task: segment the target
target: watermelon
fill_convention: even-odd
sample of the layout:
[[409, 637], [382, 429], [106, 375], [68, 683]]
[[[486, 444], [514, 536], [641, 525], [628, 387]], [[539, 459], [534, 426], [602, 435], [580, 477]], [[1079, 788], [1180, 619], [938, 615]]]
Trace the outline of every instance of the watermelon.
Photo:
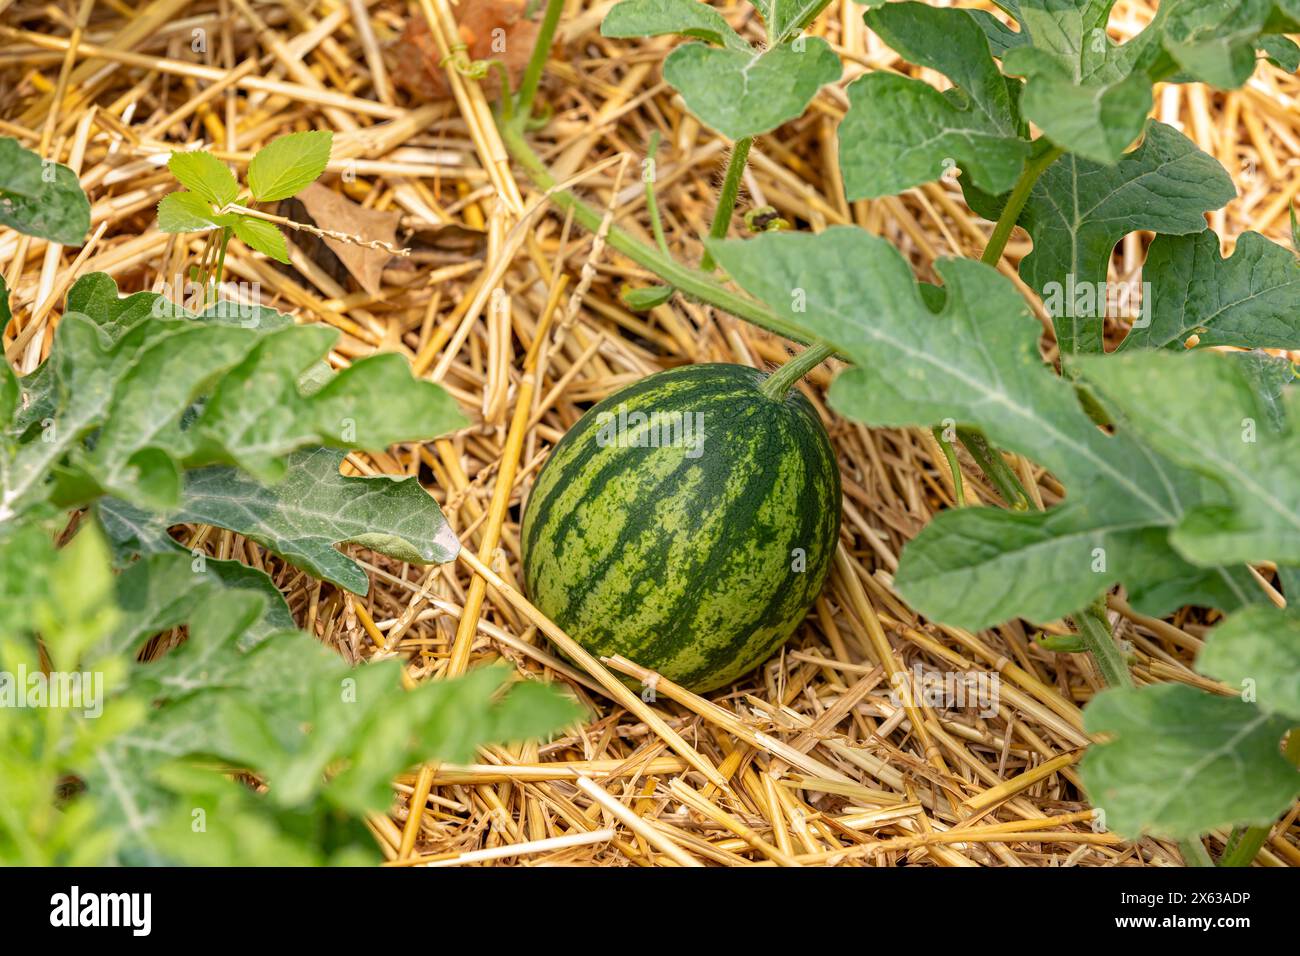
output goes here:
[[728, 364], [696, 364], [653, 374], [590, 408], [553, 449], [527, 501], [521, 533], [525, 585], [534, 604], [595, 656], [621, 655], [695, 691], [706, 691], [728, 684], [767, 658], [797, 628], [828, 576], [837, 539], [841, 506], [840, 478], [832, 446], [814, 408], [796, 389], [773, 399], [760, 389], [767, 376], [752, 368]]

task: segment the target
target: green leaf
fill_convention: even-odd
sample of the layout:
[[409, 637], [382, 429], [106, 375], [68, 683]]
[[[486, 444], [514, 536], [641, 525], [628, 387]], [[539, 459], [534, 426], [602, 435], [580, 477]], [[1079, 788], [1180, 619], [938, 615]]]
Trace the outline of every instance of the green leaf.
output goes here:
[[1178, 840], [1237, 825], [1267, 825], [1288, 808], [1300, 792], [1300, 774], [1280, 754], [1280, 741], [1290, 722], [1237, 699], [1218, 697], [1184, 685], [1164, 684], [1134, 689], [1109, 689], [1098, 695], [1085, 710], [1085, 729], [1091, 734], [1114, 734], [1114, 740], [1091, 746], [1079, 768], [1091, 801], [1105, 812], [1107, 828], [1129, 839], [1147, 833]]
[[712, 47], [692, 42], [675, 48], [664, 63], [664, 79], [680, 92], [692, 114], [733, 141], [767, 132], [801, 115], [821, 87], [838, 79], [842, 69], [838, 58], [824, 39], [814, 37], [788, 42], [761, 52]]
[[[1195, 474], [1178, 468], [1124, 434], [1106, 435], [1081, 410], [1074, 389], [1045, 366], [1036, 348], [1040, 329], [1011, 283], [987, 266], [967, 260], [939, 260], [935, 265], [947, 293], [938, 315], [927, 306], [909, 265], [888, 242], [857, 228], [836, 227], [819, 234], [770, 234], [746, 241], [709, 242], [709, 248], [735, 281], [813, 339], [831, 342], [856, 364], [839, 375], [830, 392], [831, 405], [846, 416], [877, 426], [927, 426], [950, 419], [958, 425], [981, 428], [996, 445], [1021, 452], [1051, 470], [1070, 490], [1064, 505], [1037, 515], [967, 507], [940, 515], [906, 548], [896, 580], [905, 597], [927, 616], [969, 628], [983, 627], [1019, 615], [1045, 621], [1073, 612], [1120, 579], [1155, 600], [1168, 600], [1170, 593], [1157, 588], [1168, 576], [1185, 581], [1205, 574], [1168, 554], [1162, 534], [1218, 490]], [[1251, 593], [1226, 571], [1221, 588], [1234, 607]]]
[[1258, 47], [1265, 53], [1269, 63], [1288, 73], [1294, 73], [1300, 69], [1300, 46], [1282, 34], [1261, 35], [1257, 42]]
[[181, 191], [164, 196], [157, 205], [158, 226], [161, 231], [169, 233], [176, 233], [208, 230], [217, 227], [216, 215], [210, 202], [196, 192]]
[[1158, 235], [1150, 246], [1142, 276], [1150, 284], [1152, 303], [1144, 303], [1147, 323], [1137, 322], [1120, 347], [1163, 348], [1181, 350], [1189, 336], [1196, 334], [1198, 347], [1221, 346], [1300, 349], [1300, 266], [1292, 252], [1252, 231], [1242, 234], [1231, 257], [1224, 259], [1219, 256], [1219, 237], [1207, 230], [1188, 236]]
[[1205, 82], [1224, 89], [1241, 86], [1255, 69], [1255, 47], [1262, 46], [1289, 55], [1276, 36], [1300, 26], [1285, 0], [1162, 0], [1154, 17], [1141, 32], [1122, 45], [1111, 42], [1106, 30], [1114, 0], [1008, 0], [999, 4], [1019, 21], [1020, 32], [1014, 33], [984, 13], [977, 17], [995, 55], [1002, 56], [1006, 73], [1028, 77], [1022, 103], [1023, 114], [1041, 128], [1047, 138], [1083, 158], [1106, 164], [1117, 162], [1128, 144], [1139, 135], [1152, 103], [1150, 86], [1157, 82]]
[[[6, 358], [0, 355], [0, 436], [9, 427], [19, 406], [20, 388], [17, 376]], [[8, 300], [8, 290], [2, 276], [0, 276], [0, 333], [4, 330], [11, 318]]]
[[1229, 360], [1235, 362], [1266, 411], [1270, 427], [1279, 432], [1285, 430], [1285, 413], [1281, 402], [1286, 389], [1296, 378], [1296, 369], [1290, 360], [1283, 356], [1275, 356], [1260, 350], [1226, 353]]
[[[1073, 306], [1071, 290], [1106, 283], [1110, 254], [1118, 241], [1133, 230], [1150, 230], [1178, 236], [1205, 230], [1204, 214], [1229, 202], [1236, 194], [1230, 177], [1217, 162], [1172, 128], [1152, 121], [1142, 144], [1111, 167], [1066, 155], [1051, 165], [1037, 181], [1018, 221], [1033, 237], [1033, 251], [1021, 261], [1020, 274], [1046, 300], [1063, 294], [1067, 305]], [[1053, 315], [1060, 350], [1067, 356], [1102, 350], [1103, 314], [1079, 314], [1071, 306]], [[980, 215], [997, 220], [1004, 203], [964, 186], [968, 202]]]
[[1282, 398], [1286, 421], [1281, 431], [1270, 428], [1270, 410], [1239, 363], [1213, 352], [1173, 355], [1163, 350], [1093, 358], [1081, 363], [1083, 374], [1108, 404], [1123, 415], [1126, 425], [1162, 454], [1220, 483], [1226, 503], [1193, 510], [1173, 533], [1170, 541], [1189, 560], [1202, 564], [1269, 560], [1300, 565], [1300, 485], [1294, 478], [1300, 470], [1300, 445], [1295, 432], [1300, 415], [1300, 393], [1292, 386]]
[[1037, 125], [1050, 140], [1082, 158], [1105, 164], [1116, 162], [1127, 147], [1140, 135], [1152, 102], [1150, 73], [1161, 55], [1158, 39], [1159, 27], [1153, 24], [1122, 46], [1114, 43], [1105, 32], [1113, 0], [1021, 0], [1010, 9], [1030, 43], [1018, 45], [1006, 51], [1002, 60], [1007, 73], [1028, 78], [1020, 103], [1024, 116]]
[[1000, 58], [1009, 50], [1016, 47], [1029, 44], [1030, 40], [1027, 34], [1012, 29], [988, 11], [971, 9], [968, 13], [973, 17], [984, 32], [993, 56]]
[[247, 182], [254, 199], [264, 202], [289, 198], [314, 181], [324, 172], [330, 156], [333, 134], [329, 131], [311, 131], [290, 134], [277, 138], [253, 156], [248, 168]]
[[1028, 78], [1020, 103], [1024, 116], [1040, 127], [1045, 137], [1083, 159], [1107, 165], [1117, 162], [1142, 131], [1153, 103], [1150, 79], [1141, 74], [1131, 74], [1115, 82], [1081, 85], [1052, 61], [1043, 57], [1039, 49], [1020, 47], [1007, 52], [1003, 62], [1009, 73]]
[[656, 285], [639, 288], [624, 286], [620, 291], [620, 299], [628, 308], [634, 311], [648, 311], [664, 304], [671, 300], [676, 291], [675, 287], [668, 285]]
[[65, 245], [81, 245], [90, 226], [90, 203], [81, 188], [75, 173], [65, 165], [43, 161], [37, 153], [23, 148], [16, 139], [0, 136], [0, 224], [29, 235]]
[[1259, 606], [1237, 612], [1211, 631], [1196, 662], [1196, 670], [1241, 690], [1246, 699], [1257, 704], [1262, 711], [1284, 717], [1293, 724], [1300, 723], [1300, 615], [1273, 607]]
[[[150, 508], [169, 508], [178, 500], [181, 467], [237, 463], [268, 482], [284, 475], [284, 455], [306, 446], [385, 448], [395, 441], [420, 440], [458, 428], [465, 421], [452, 398], [438, 386], [411, 378], [406, 360], [395, 354], [370, 355], [335, 376], [320, 361], [339, 333], [326, 327], [285, 325], [286, 318], [268, 310], [209, 309], [203, 316], [192, 316], [150, 292], [119, 299], [110, 277], [92, 274], [74, 285], [47, 364], [20, 383], [28, 402], [9, 432], [22, 438], [16, 445], [0, 446], [0, 517], [50, 498], [74, 506], [108, 491]], [[84, 442], [98, 428], [93, 444]]]
[[[994, 63], [985, 34], [969, 11], [934, 8], [918, 2], [891, 3], [865, 13], [866, 24], [909, 61], [937, 70], [952, 79], [956, 89], [941, 93], [923, 81], [885, 72], [867, 73], [848, 87], [850, 107], [840, 127], [840, 161], [847, 198], [853, 200], [894, 194], [939, 177], [957, 165], [979, 188], [997, 194], [1011, 189], [1022, 171], [1031, 146], [1020, 134], [1019, 120], [1007, 82]], [[944, 43], [933, 43], [935, 35], [943, 35]]]
[[460, 546], [433, 498], [422, 489], [415, 478], [347, 477], [338, 474], [343, 453], [326, 449], [312, 449], [291, 454], [283, 482], [265, 487], [236, 469], [225, 467], [202, 468], [187, 473], [181, 508], [167, 517], [166, 524], [201, 523], [228, 529], [245, 536], [314, 575], [362, 595], [368, 591], [369, 579], [360, 567], [333, 547], [338, 543], [353, 543], [417, 564], [443, 563], [454, 559]]
[[276, 260], [287, 264], [290, 260], [285, 237], [278, 227], [271, 223], [248, 215], [238, 215], [233, 224], [234, 234], [249, 246]]
[[754, 5], [760, 12], [766, 24], [769, 43], [775, 45], [794, 38], [817, 17], [828, 4], [830, 0], [754, 0]]
[[316, 363], [338, 337], [336, 330], [312, 326], [287, 328], [270, 333], [257, 343], [246, 359], [222, 378], [205, 405], [200, 419], [188, 430], [193, 440], [185, 460], [191, 464], [234, 463], [264, 481], [276, 481], [284, 474], [283, 455], [302, 446], [323, 444], [338, 448], [384, 449], [396, 442], [423, 439], [462, 427], [466, 420], [451, 396], [435, 384], [412, 379], [406, 358], [393, 353], [376, 354], [357, 361], [310, 394], [303, 394], [297, 378]]
[[228, 167], [208, 151], [173, 152], [168, 162], [168, 167], [181, 184], [217, 207], [223, 207], [235, 201], [238, 194], [238, 184]]
[[601, 25], [601, 34], [606, 37], [621, 38], [657, 36], [668, 34], [684, 35], [742, 52], [752, 52], [748, 43], [735, 32], [717, 10], [699, 0], [624, 0], [611, 8]]
[[1231, 89], [1243, 85], [1256, 69], [1256, 50], [1273, 8], [1272, 0], [1184, 0], [1173, 4], [1163, 19], [1163, 46], [1188, 76], [1221, 89]]

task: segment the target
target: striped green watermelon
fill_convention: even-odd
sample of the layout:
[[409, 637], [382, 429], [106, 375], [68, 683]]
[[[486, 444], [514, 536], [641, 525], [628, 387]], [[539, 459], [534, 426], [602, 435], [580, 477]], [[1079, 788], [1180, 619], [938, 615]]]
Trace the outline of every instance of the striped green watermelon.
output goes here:
[[774, 400], [759, 389], [767, 376], [752, 368], [727, 364], [697, 364], [653, 374], [591, 408], [556, 446], [536, 481], [523, 518], [522, 551], [526, 587], [534, 603], [593, 654], [624, 656], [696, 691], [723, 687], [767, 658], [797, 627], [826, 580], [837, 538], [841, 505], [840, 479], [831, 443], [814, 409], [796, 390]]

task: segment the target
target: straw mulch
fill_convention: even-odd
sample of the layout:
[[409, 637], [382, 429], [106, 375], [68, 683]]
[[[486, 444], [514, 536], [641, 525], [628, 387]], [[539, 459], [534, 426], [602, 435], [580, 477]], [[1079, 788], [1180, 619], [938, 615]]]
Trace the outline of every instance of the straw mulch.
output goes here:
[[[365, 600], [316, 581], [229, 532], [179, 528], [181, 540], [267, 569], [283, 588], [301, 624], [351, 659], [398, 655], [418, 682], [504, 657], [529, 675], [568, 682], [591, 710], [590, 721], [550, 744], [484, 751], [475, 766], [429, 766], [397, 780], [391, 813], [368, 821], [386, 857], [396, 864], [744, 865], [748, 864], [1177, 866], [1178, 847], [1153, 839], [1128, 844], [1094, 826], [1075, 768], [1086, 744], [1079, 711], [1101, 684], [1084, 655], [1046, 653], [1020, 622], [977, 634], [921, 622], [890, 587], [902, 546], [954, 497], [952, 478], [934, 438], [925, 430], [870, 429], [830, 414], [823, 398], [833, 370], [823, 366], [805, 383], [836, 443], [844, 481], [842, 546], [832, 578], [807, 621], [784, 650], [734, 688], [705, 699], [659, 684], [656, 702], [614, 701], [593, 674], [560, 659], [531, 608], [473, 574], [476, 554], [506, 583], [519, 583], [519, 506], [552, 446], [590, 404], [652, 371], [684, 363], [722, 360], [769, 368], [790, 354], [786, 342], [682, 297], [643, 316], [620, 306], [618, 288], [654, 280], [545, 205], [524, 174], [511, 173], [479, 84], [453, 76], [426, 102], [412, 94], [410, 47], [394, 46], [411, 16], [432, 19], [425, 48], [444, 49], [456, 18], [484, 0], [261, 2], [238, 0], [50, 3], [0, 0], [0, 131], [77, 168], [94, 207], [93, 237], [80, 253], [0, 233], [0, 262], [20, 308], [3, 344], [20, 369], [35, 367], [47, 350], [63, 293], [76, 275], [105, 270], [126, 290], [160, 289], [202, 250], [202, 238], [165, 236], [154, 228], [154, 204], [172, 185], [164, 163], [170, 149], [200, 142], [240, 168], [271, 137], [294, 129], [333, 128], [336, 152], [325, 185], [382, 216], [412, 254], [384, 261], [370, 292], [304, 240], [287, 272], [233, 242], [226, 269], [230, 282], [259, 283], [264, 304], [342, 329], [336, 366], [377, 350], [398, 350], [458, 399], [475, 424], [442, 440], [347, 459], [355, 473], [418, 474], [463, 538], [467, 559], [444, 567], [416, 567], [350, 548], [373, 574]], [[727, 145], [688, 116], [659, 73], [669, 41], [605, 41], [598, 32], [608, 2], [570, 2], [540, 96], [554, 112], [533, 143], [560, 178], [581, 176], [579, 191], [635, 234], [649, 236], [639, 165], [652, 130], [662, 132], [657, 187], [671, 247], [688, 262], [699, 255]], [[910, 69], [864, 27], [858, 3], [836, 0], [814, 27], [841, 52], [846, 74], [799, 120], [755, 144], [741, 209], [770, 205], [799, 229], [854, 222], [893, 241], [926, 279], [937, 256], [979, 255], [991, 226], [968, 212], [955, 183], [932, 184], [897, 197], [846, 205], [838, 187], [834, 130], [847, 104], [843, 86], [866, 69]], [[1157, 117], [1181, 128], [1236, 176], [1240, 196], [1209, 219], [1227, 242], [1249, 227], [1285, 242], [1288, 208], [1300, 185], [1300, 83], [1267, 66], [1240, 92], [1169, 86], [1157, 95]], [[1118, 635], [1133, 645], [1136, 679], [1214, 686], [1189, 668], [1209, 622], [1202, 613], [1181, 613], [1163, 622], [1138, 616], [1117, 596], [1110, 601]], [[889, 692], [894, 674], [916, 668], [1000, 679], [999, 707], [897, 706]], [[1300, 831], [1293, 808], [1259, 856], [1264, 865], [1300, 865]], [[1121, 1], [1111, 22], [1115, 36], [1130, 35], [1151, 15], [1149, 4]], [[1116, 279], [1140, 269], [1146, 239], [1131, 235], [1115, 253]], [[1062, 495], [1054, 479], [1021, 460], [1024, 481], [1048, 506]], [[972, 501], [998, 500], [963, 458], [964, 485]], [[729, 0], [728, 17], [757, 38], [752, 9]], [[1030, 247], [1018, 233], [1005, 257], [1013, 262]]]

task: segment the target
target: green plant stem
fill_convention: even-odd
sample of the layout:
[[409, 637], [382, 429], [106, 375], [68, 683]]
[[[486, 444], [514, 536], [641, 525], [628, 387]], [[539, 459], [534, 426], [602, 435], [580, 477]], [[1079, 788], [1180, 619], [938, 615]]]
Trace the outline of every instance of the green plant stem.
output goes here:
[[564, 0], [548, 0], [536, 41], [523, 75], [516, 105], [517, 114], [525, 123], [531, 115], [532, 106], [544, 67], [549, 54], [564, 6]]
[[958, 428], [957, 438], [967, 450], [986, 478], [990, 481], [1009, 507], [1015, 510], [1028, 510], [1031, 500], [1019, 479], [1007, 464], [1000, 451], [992, 446], [981, 431], [971, 428]]
[[671, 255], [669, 251], [664, 233], [655, 190], [655, 182], [657, 169], [654, 165], [660, 140], [659, 130], [654, 130], [651, 135], [648, 146], [648, 157], [652, 165], [652, 174], [645, 179], [645, 196], [653, 234], [660, 252], [667, 257]]
[[1133, 687], [1133, 682], [1127, 663], [1114, 639], [1106, 612], [1106, 603], [1104, 596], [1094, 601], [1088, 608], [1075, 614], [1074, 618], [1082, 641], [1095, 661], [1106, 684], [1111, 687]]
[[1210, 867], [1214, 864], [1200, 837], [1186, 838], [1178, 842], [1186, 865], [1196, 867]]
[[1051, 145], [1037, 157], [1031, 157], [1014, 187], [1002, 212], [981, 258], [985, 264], [996, 266], [1034, 185], [1043, 172], [1065, 152], [1062, 147]]
[[219, 249], [214, 276], [214, 280], [211, 284], [211, 298], [206, 300], [206, 304], [211, 305], [216, 299], [219, 288], [224, 276], [224, 264], [228, 243], [233, 230], [229, 227], [223, 227], [219, 241]]
[[963, 507], [965, 503], [964, 482], [954, 447], [943, 437], [945, 428], [937, 425], [932, 427], [932, 432], [944, 455], [952, 476], [954, 487], [954, 503], [956, 507]]
[[[753, 143], [753, 137], [745, 137], [735, 143], [730, 157], [709, 233], [710, 238], [717, 239], [725, 238], [738, 199], [740, 187], [749, 152]], [[711, 272], [717, 267], [707, 247], [699, 265], [704, 271]]]
[[[1251, 865], [1271, 833], [1272, 824], [1260, 826], [1235, 827], [1230, 835], [1217, 865], [1221, 867], [1245, 867]], [[1300, 766], [1300, 726], [1292, 728], [1289, 732], [1284, 754], [1294, 765]]]
[[808, 347], [798, 355], [790, 359], [769, 375], [760, 387], [763, 392], [768, 398], [778, 401], [782, 400], [795, 383], [819, 364], [835, 354], [834, 347], [822, 343], [818, 343]]
[[1272, 829], [1271, 825], [1234, 828], [1217, 865], [1221, 867], [1245, 867], [1250, 865], [1258, 854]]
[[[711, 276], [681, 264], [659, 250], [640, 241], [616, 225], [610, 225], [607, 237], [608, 244], [685, 294], [714, 306], [753, 324], [802, 344], [808, 344], [807, 335], [760, 303], [732, 292]], [[521, 114], [516, 113], [516, 123], [501, 123], [499, 129], [506, 149], [525, 171], [536, 186], [548, 192], [549, 200], [565, 211], [571, 210], [576, 221], [591, 232], [599, 231], [605, 214], [583, 202], [567, 189], [557, 189], [557, 181], [525, 140], [520, 122]]]

